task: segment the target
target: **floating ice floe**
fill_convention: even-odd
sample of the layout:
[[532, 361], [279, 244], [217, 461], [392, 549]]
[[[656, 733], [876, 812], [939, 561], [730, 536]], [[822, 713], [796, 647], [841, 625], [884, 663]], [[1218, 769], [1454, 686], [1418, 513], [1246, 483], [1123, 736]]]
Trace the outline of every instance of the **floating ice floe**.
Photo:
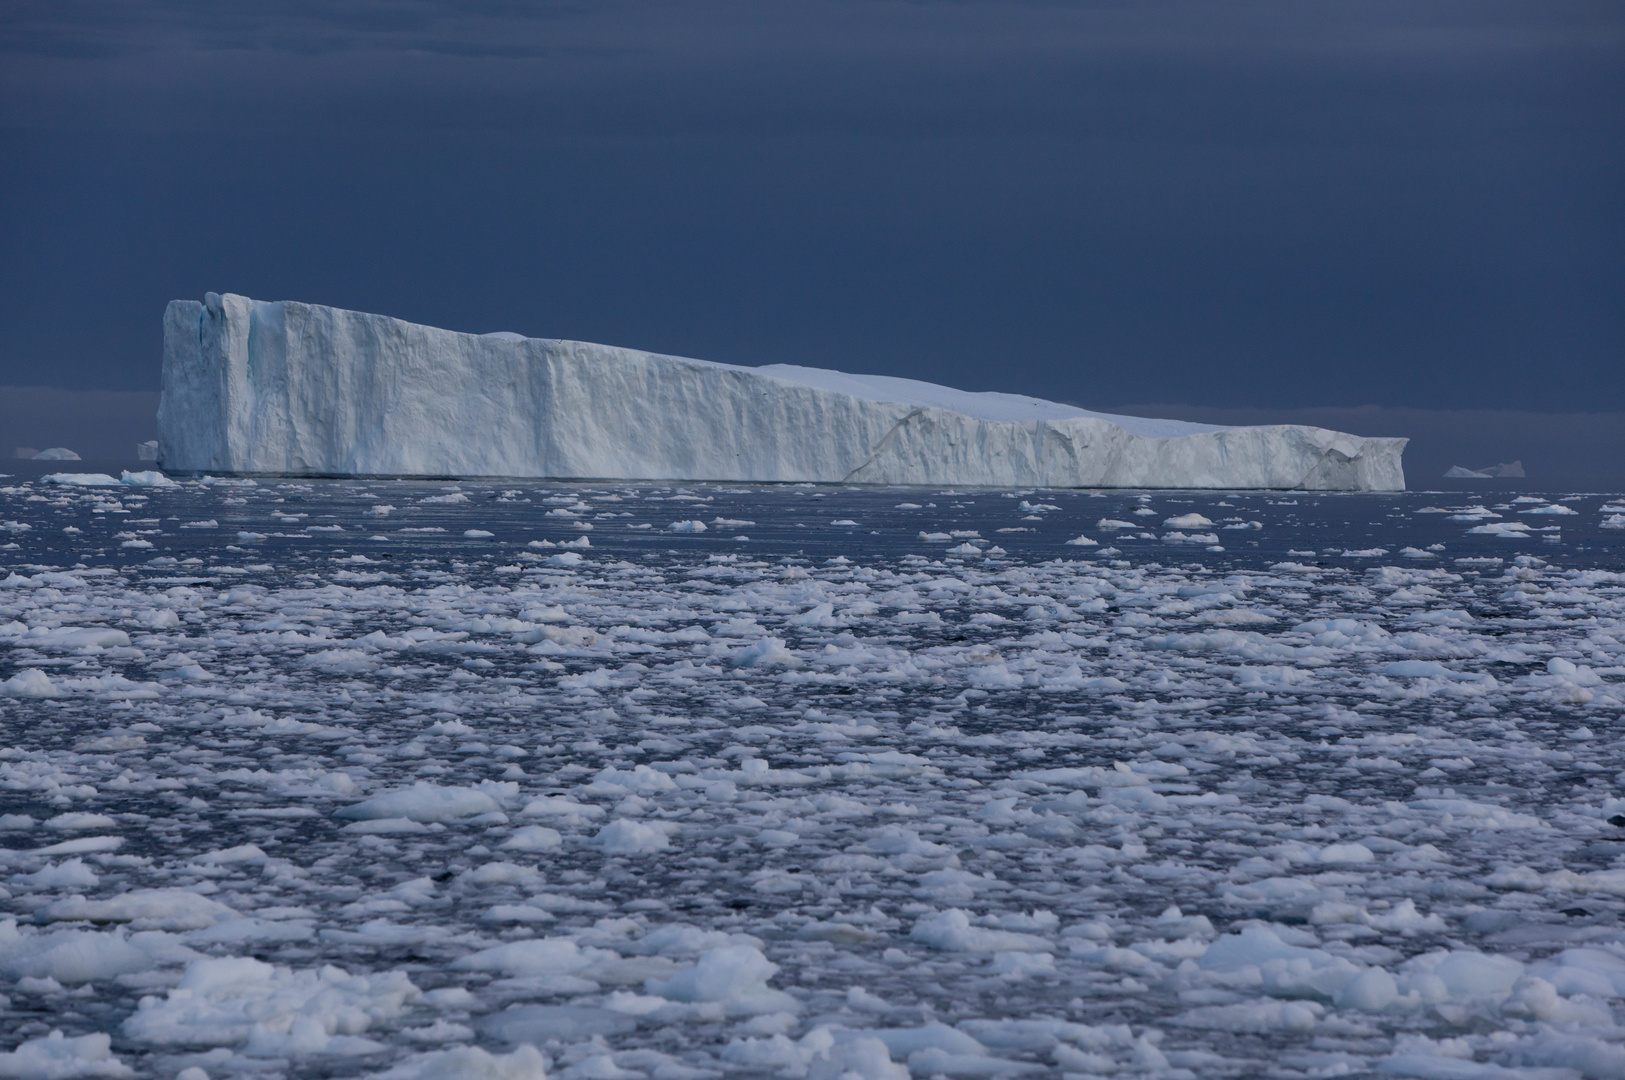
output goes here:
[[266, 1058], [289, 1056], [372, 1054], [383, 1047], [362, 1034], [376, 1024], [394, 1022], [421, 999], [421, 994], [404, 973], [397, 971], [368, 975], [352, 975], [332, 965], [316, 970], [289, 970], [244, 956], [192, 961], [177, 986], [162, 996], [143, 997], [134, 1013], [122, 1025], [122, 1033], [133, 1042], [165, 1047], [239, 1047], [248, 1056]]
[[0, 1053], [0, 1077], [13, 1077], [25, 1080], [77, 1080], [81, 1078], [105, 1078], [116, 1080], [134, 1076], [135, 1072], [112, 1053], [110, 1034], [98, 1033], [66, 1038], [60, 1030], [53, 1030], [47, 1036], [25, 1040], [14, 1051]]
[[[11, 561], [1, 568], [0, 888], [14, 922], [0, 923], [0, 1075], [441, 1077], [814, 1078], [1339, 1075], [1610, 1077], [1620, 1063], [1618, 1009], [1625, 996], [1625, 816], [1617, 719], [1625, 705], [1625, 605], [1613, 534], [1564, 521], [1581, 543], [1479, 555], [1502, 541], [1465, 531], [1548, 501], [1412, 515], [1421, 499], [1272, 499], [921, 491], [907, 510], [894, 492], [654, 485], [460, 485], [464, 501], [423, 503], [428, 486], [395, 481], [104, 489], [21, 483], [0, 495]], [[1160, 521], [1189, 512], [1264, 521], [1221, 555], [1146, 539], [1131, 559], [1064, 542], [1096, 522]], [[769, 545], [665, 532], [665, 523], [758, 521]], [[1006, 557], [946, 556], [1022, 519]], [[594, 547], [557, 548], [582, 517], [595, 522]], [[1357, 526], [1283, 532], [1313, 512]], [[384, 526], [392, 560], [357, 540]], [[268, 538], [253, 554], [231, 549], [251, 529]], [[120, 548], [121, 532], [151, 539], [157, 551]], [[473, 526], [511, 540], [472, 543]]]

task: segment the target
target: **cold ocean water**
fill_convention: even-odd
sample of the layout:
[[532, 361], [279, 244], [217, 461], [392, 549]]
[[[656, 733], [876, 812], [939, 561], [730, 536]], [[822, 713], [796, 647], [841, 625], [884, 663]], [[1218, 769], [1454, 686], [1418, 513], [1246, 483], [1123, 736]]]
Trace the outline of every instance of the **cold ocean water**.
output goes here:
[[702, 485], [236, 481], [97, 486], [11, 478], [0, 489], [0, 1058], [0, 1076], [564, 1078], [1130, 1076], [1625, 1077], [1625, 499], [1598, 495], [1033, 492]]

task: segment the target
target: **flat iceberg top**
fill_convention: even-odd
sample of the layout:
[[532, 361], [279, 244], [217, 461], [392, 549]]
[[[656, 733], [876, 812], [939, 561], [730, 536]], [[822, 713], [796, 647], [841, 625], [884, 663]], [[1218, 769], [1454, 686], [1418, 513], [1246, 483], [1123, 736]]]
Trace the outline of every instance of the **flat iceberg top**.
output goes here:
[[[1227, 430], [1226, 426], [1104, 413], [1035, 397], [999, 392], [972, 392], [914, 379], [881, 375], [866, 375], [790, 364], [736, 365], [665, 354], [653, 354], [662, 358], [709, 366], [756, 372], [785, 382], [845, 394], [861, 399], [943, 409], [981, 420], [1000, 422], [1075, 419], [1100, 419], [1117, 425], [1130, 434], [1148, 438], [1171, 438]], [[480, 335], [487, 338], [517, 342], [531, 339], [509, 330]]]
[[917, 380], [889, 376], [852, 374], [831, 370], [773, 363], [750, 369], [785, 381], [868, 399], [946, 409], [982, 420], [1003, 422], [1086, 418], [1110, 421], [1133, 435], [1154, 438], [1169, 438], [1225, 430], [1222, 426], [1171, 420], [1109, 414], [1028, 396], [998, 392], [971, 392]]

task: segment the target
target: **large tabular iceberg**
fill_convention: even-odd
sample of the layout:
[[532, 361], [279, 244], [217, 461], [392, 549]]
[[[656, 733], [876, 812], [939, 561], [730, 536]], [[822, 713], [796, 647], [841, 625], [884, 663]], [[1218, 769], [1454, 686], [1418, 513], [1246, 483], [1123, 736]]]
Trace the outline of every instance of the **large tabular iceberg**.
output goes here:
[[1018, 395], [964, 392], [923, 382], [781, 365], [742, 367], [573, 341], [459, 333], [331, 307], [209, 293], [203, 302], [173, 300], [166, 311], [159, 461], [169, 472], [331, 476], [526, 477], [1077, 487], [1403, 489], [1402, 438], [1364, 438], [1298, 424], [1232, 428], [1108, 415]]

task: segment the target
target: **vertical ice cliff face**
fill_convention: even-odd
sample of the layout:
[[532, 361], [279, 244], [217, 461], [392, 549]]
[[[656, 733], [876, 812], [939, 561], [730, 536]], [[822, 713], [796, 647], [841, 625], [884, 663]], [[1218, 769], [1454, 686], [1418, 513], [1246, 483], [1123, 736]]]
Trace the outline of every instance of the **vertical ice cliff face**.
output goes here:
[[210, 293], [204, 302], [173, 301], [166, 310], [159, 462], [169, 471], [295, 475], [467, 476], [837, 482], [1075, 487], [1304, 488], [1322, 490], [1402, 490], [1402, 439], [1365, 438], [1304, 426], [1228, 428], [1097, 414], [1070, 406], [1012, 395], [968, 393], [913, 381], [783, 366], [746, 368], [579, 342], [451, 332], [386, 317], [294, 302], [269, 303]]

